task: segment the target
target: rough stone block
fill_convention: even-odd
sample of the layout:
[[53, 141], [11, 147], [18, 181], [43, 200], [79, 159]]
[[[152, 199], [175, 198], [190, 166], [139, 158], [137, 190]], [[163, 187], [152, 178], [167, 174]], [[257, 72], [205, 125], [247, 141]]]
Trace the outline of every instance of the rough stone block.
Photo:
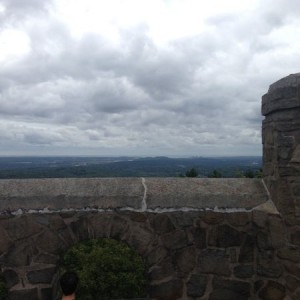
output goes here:
[[232, 273], [231, 272], [229, 266], [229, 258], [225, 251], [224, 250], [212, 249], [208, 249], [201, 251], [201, 252], [198, 257], [198, 265], [197, 265], [200, 273], [213, 274], [228, 276]]
[[210, 211], [206, 211], [202, 218], [203, 221], [209, 225], [215, 225], [220, 223], [224, 221], [224, 214], [217, 212]]
[[156, 265], [151, 268], [150, 269], [149, 273], [149, 277], [151, 281], [155, 281], [164, 279], [173, 275], [175, 270], [173, 266], [171, 257], [168, 257], [158, 265]]
[[34, 237], [33, 240], [35, 245], [38, 245], [39, 249], [43, 250], [45, 252], [52, 254], [56, 254], [60, 252], [62, 250], [66, 249], [67, 247], [63, 241], [59, 238], [58, 234], [57, 234], [49, 229], [46, 229], [46, 230], [39, 234]]
[[194, 246], [190, 247], [189, 247], [176, 251], [174, 255], [173, 256], [173, 261], [177, 266], [178, 270], [183, 273], [188, 273], [192, 271], [194, 269], [196, 261], [196, 250]]
[[53, 291], [52, 287], [44, 287], [43, 289], [42, 287], [40, 291], [41, 295], [41, 300], [51, 300], [56, 299], [53, 296]]
[[2, 274], [4, 278], [6, 283], [6, 287], [9, 289], [19, 283], [19, 279], [18, 275], [14, 270], [10, 269], [7, 269], [3, 271]]
[[194, 244], [198, 249], [202, 249], [206, 248], [206, 229], [198, 227], [193, 227], [188, 231], [189, 235], [189, 238], [190, 242]]
[[291, 291], [292, 292], [293, 292], [300, 287], [300, 280], [293, 276], [289, 275], [287, 275], [285, 279], [286, 281], [286, 285], [287, 289]]
[[245, 239], [240, 250], [239, 261], [241, 263], [249, 263], [253, 262], [254, 258], [255, 241], [254, 237], [250, 235], [246, 235]]
[[269, 229], [271, 237], [271, 241], [272, 245], [275, 249], [278, 248], [282, 247], [287, 244], [286, 235], [286, 230], [284, 222], [279, 216], [273, 215], [269, 215], [268, 221], [269, 223]]
[[283, 300], [286, 294], [286, 292], [285, 287], [281, 284], [277, 282], [273, 281], [268, 281], [268, 282], [264, 288], [259, 292], [259, 295], [260, 299], [265, 300]]
[[124, 238], [128, 244], [136, 250], [139, 254], [143, 256], [146, 253], [150, 251], [152, 242], [153, 242], [154, 237], [152, 232], [147, 227], [139, 226], [133, 226], [135, 227], [131, 227], [130, 231], [128, 233], [128, 237]]
[[9, 292], [9, 300], [23, 300], [27, 299], [34, 300], [39, 300], [38, 297], [38, 293], [37, 288], [27, 288], [29, 289], [14, 290]]
[[45, 227], [38, 223], [33, 220], [30, 216], [26, 215], [21, 215], [23, 216], [19, 216], [5, 220], [1, 222], [9, 237], [13, 240], [18, 240], [22, 239], [27, 238], [36, 234], [39, 232], [43, 231]]
[[249, 278], [253, 276], [254, 272], [253, 265], [239, 265], [234, 268], [234, 275], [238, 278]]
[[226, 214], [226, 218], [229, 224], [235, 227], [235, 226], [239, 227], [244, 226], [250, 223], [251, 214], [246, 212], [234, 212], [236, 213], [232, 213]]
[[173, 300], [181, 298], [183, 293], [183, 283], [181, 280], [177, 279], [172, 279], [172, 280], [156, 285], [151, 285], [150, 288], [150, 292], [149, 290], [150, 297], [159, 300]]
[[299, 231], [292, 233], [291, 238], [291, 243], [295, 245], [300, 246], [300, 229]]
[[0, 237], [1, 235], [0, 244], [0, 255], [8, 251], [11, 246], [13, 245], [13, 241], [9, 238], [6, 231], [0, 225]]
[[174, 249], [172, 250], [179, 249], [185, 247], [186, 247], [188, 242], [186, 233], [182, 230], [175, 230], [175, 231], [168, 233], [162, 236], [162, 241], [164, 245], [167, 249]]
[[187, 283], [187, 295], [191, 297], [200, 297], [204, 295], [208, 281], [208, 280], [207, 276], [199, 274], [192, 274], [188, 282]]
[[165, 257], [169, 255], [169, 251], [164, 247], [160, 246], [156, 246], [147, 253], [147, 261], [150, 266], [151, 266], [158, 263], [159, 264]]
[[236, 246], [240, 246], [242, 241], [242, 233], [233, 228], [227, 225], [219, 225], [217, 229], [217, 247], [224, 248]]
[[214, 278], [213, 283], [213, 290], [209, 297], [209, 300], [228, 300], [235, 299], [244, 300], [249, 299], [250, 295], [250, 284], [247, 282], [240, 281], [234, 280], [226, 280], [216, 277], [218, 278]]
[[156, 214], [158, 215], [154, 215], [153, 219], [151, 220], [151, 224], [153, 228], [158, 234], [162, 234], [170, 232], [174, 230], [175, 228], [173, 224], [168, 215], [164, 214]]
[[290, 275], [293, 275], [299, 278], [300, 278], [300, 267], [296, 264], [288, 261], [284, 261], [283, 263], [285, 268]]
[[274, 252], [272, 251], [266, 251], [262, 253], [259, 253], [258, 257], [257, 272], [258, 275], [271, 278], [278, 278], [282, 275], [283, 271], [283, 269], [282, 265], [278, 262], [276, 260], [274, 257]]
[[300, 248], [298, 247], [284, 247], [286, 248], [279, 249], [277, 255], [282, 259], [289, 260], [293, 262], [298, 263], [300, 262]]
[[51, 266], [53, 267], [50, 267], [34, 270], [28, 272], [27, 275], [28, 280], [31, 284], [46, 283], [51, 283], [54, 275], [55, 275], [57, 269], [56, 266]]

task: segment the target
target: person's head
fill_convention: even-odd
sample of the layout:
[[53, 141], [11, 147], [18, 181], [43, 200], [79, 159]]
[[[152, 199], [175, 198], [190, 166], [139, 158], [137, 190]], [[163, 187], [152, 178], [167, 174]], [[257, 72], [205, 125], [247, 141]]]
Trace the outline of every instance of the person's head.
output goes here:
[[65, 296], [71, 295], [75, 293], [77, 286], [79, 280], [77, 274], [74, 272], [66, 272], [61, 276], [60, 281], [60, 283], [62, 291]]

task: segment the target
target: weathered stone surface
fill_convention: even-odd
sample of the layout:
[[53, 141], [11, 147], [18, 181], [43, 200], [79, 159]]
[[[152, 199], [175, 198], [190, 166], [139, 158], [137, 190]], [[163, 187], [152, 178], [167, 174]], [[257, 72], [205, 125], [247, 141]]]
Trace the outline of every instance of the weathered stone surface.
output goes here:
[[200, 273], [215, 274], [220, 275], [229, 276], [231, 272], [229, 266], [229, 260], [228, 256], [224, 250], [212, 249], [207, 249], [200, 252], [198, 259], [198, 268]]
[[160, 263], [165, 257], [169, 255], [169, 253], [165, 247], [160, 246], [156, 246], [148, 252], [146, 257], [147, 259], [148, 264], [151, 266], [155, 264]]
[[187, 295], [191, 297], [200, 297], [204, 295], [206, 288], [208, 280], [207, 276], [199, 274], [192, 274], [188, 282], [187, 283]]
[[150, 251], [151, 247], [150, 247], [153, 241], [154, 237], [153, 233], [148, 228], [141, 225], [142, 226], [137, 226], [131, 227], [130, 232], [128, 232], [128, 236], [123, 238], [125, 239], [128, 244], [129, 245], [138, 252], [142, 256], [146, 253]]
[[150, 292], [149, 290], [150, 297], [159, 300], [175, 300], [181, 298], [181, 297], [183, 293], [183, 283], [181, 280], [177, 279], [172, 279], [172, 280], [165, 282], [162, 283], [158, 285], [151, 285], [150, 288]]
[[121, 240], [123, 239], [125, 234], [127, 233], [129, 229], [129, 225], [126, 219], [123, 218], [119, 216], [114, 216], [111, 223], [110, 236], [115, 239]]
[[238, 278], [248, 278], [252, 277], [254, 273], [253, 266], [254, 265], [239, 265], [234, 268], [234, 275]]
[[262, 253], [259, 253], [258, 258], [257, 270], [257, 274], [266, 277], [274, 278], [278, 278], [282, 275], [283, 271], [283, 268], [280, 263], [275, 260], [274, 256], [274, 252], [272, 251], [266, 251]]
[[277, 282], [273, 281], [268, 281], [267, 285], [259, 292], [259, 295], [260, 299], [267, 300], [280, 300], [284, 299], [285, 295], [285, 287], [281, 284]]
[[198, 249], [202, 249], [206, 248], [206, 229], [198, 227], [192, 227], [189, 231], [189, 239]]
[[29, 265], [31, 262], [33, 257], [37, 254], [37, 250], [34, 244], [32, 244], [30, 240], [24, 240], [20, 242], [18, 242], [12, 247], [10, 249], [6, 254], [1, 257], [0, 256], [0, 261], [1, 265], [11, 267], [17, 267]]
[[264, 285], [264, 281], [262, 280], [258, 280], [254, 282], [254, 292], [257, 293]]
[[224, 214], [217, 212], [210, 211], [206, 211], [202, 219], [203, 219], [204, 222], [210, 225], [215, 225], [220, 223], [223, 222], [224, 218]]
[[33, 240], [34, 244], [38, 246], [38, 248], [45, 252], [53, 254], [57, 254], [58, 253], [62, 250], [66, 249], [66, 246], [63, 241], [59, 238], [57, 234], [48, 229], [39, 234], [33, 238]]
[[291, 242], [295, 245], [296, 245], [300, 246], [300, 230], [296, 232], [291, 235]]
[[299, 266], [296, 264], [288, 261], [284, 261], [284, 266], [285, 268], [290, 274], [300, 278], [300, 266]]
[[162, 241], [164, 245], [167, 249], [179, 249], [184, 247], [187, 246], [187, 238], [186, 233], [182, 230], [175, 230], [175, 231], [168, 233], [162, 236]]
[[265, 211], [258, 210], [254, 210], [253, 213], [253, 220], [254, 224], [261, 228], [265, 228], [267, 223], [268, 215]]
[[243, 226], [247, 225], [250, 221], [251, 213], [243, 212], [234, 212], [236, 213], [232, 213], [226, 214], [226, 218], [229, 224], [233, 226]]
[[195, 266], [196, 262], [196, 250], [194, 246], [192, 246], [176, 251], [175, 254], [173, 256], [173, 261], [177, 266], [179, 271], [183, 273], [188, 273], [192, 271]]
[[172, 263], [171, 257], [168, 257], [158, 265], [156, 265], [151, 268], [150, 267], [149, 276], [151, 281], [155, 281], [163, 279], [173, 275], [174, 271], [174, 267]]
[[292, 300], [299, 300], [300, 298], [300, 290], [298, 291], [292, 296]]
[[3, 271], [2, 274], [4, 278], [6, 283], [6, 287], [9, 289], [19, 283], [19, 279], [18, 275], [14, 270], [10, 269], [7, 269]]
[[71, 208], [75, 209], [87, 207], [96, 208], [108, 208], [131, 207], [139, 209], [144, 195], [144, 187], [140, 178], [59, 178], [57, 179], [33, 179], [11, 180], [0, 180], [0, 211], [10, 209], [10, 210], [27, 209], [42, 209], [47, 208], [51, 210], [58, 210], [67, 208]]
[[135, 222], [142, 222], [142, 223], [146, 221], [147, 219], [147, 215], [146, 217], [145, 213], [130, 212], [130, 219]]
[[44, 287], [46, 288], [41, 288], [41, 300], [51, 300], [56, 299], [53, 296], [53, 291], [52, 287]]
[[12, 245], [13, 245], [13, 241], [9, 238], [5, 230], [0, 226], [0, 237], [1, 235], [0, 244], [0, 256], [3, 253], [7, 252]]
[[22, 239], [27, 238], [35, 234], [44, 230], [44, 226], [36, 222], [31, 218], [27, 215], [22, 215], [24, 216], [18, 216], [14, 218], [10, 218], [2, 221], [2, 225], [6, 231], [9, 237], [13, 240], [18, 240]]
[[241, 245], [242, 235], [241, 233], [230, 226], [226, 225], [219, 225], [217, 229], [217, 247], [224, 248], [236, 246], [240, 246]]
[[54, 275], [56, 272], [56, 266], [52, 266], [44, 268], [30, 271], [27, 274], [28, 281], [32, 284], [45, 283], [51, 283]]
[[110, 235], [111, 227], [114, 216], [114, 214], [110, 212], [109, 212], [104, 213], [91, 215], [88, 220], [84, 219], [81, 219], [76, 222], [72, 223], [72, 228], [75, 234], [78, 236], [79, 240], [84, 240], [87, 235], [87, 229], [90, 228], [93, 233], [94, 238], [106, 238], [110, 237]]
[[9, 300], [23, 300], [27, 299], [34, 300], [39, 300], [38, 297], [37, 288], [27, 288], [29, 289], [16, 290], [10, 291], [9, 294]]
[[249, 263], [253, 262], [254, 258], [255, 241], [253, 236], [247, 235], [244, 241], [240, 250], [239, 261], [241, 263]]
[[260, 251], [273, 250], [273, 247], [271, 241], [270, 236], [265, 233], [266, 232], [259, 231], [257, 234], [257, 244], [258, 248]]
[[300, 261], [300, 248], [298, 247], [284, 247], [286, 248], [279, 249], [278, 252], [278, 257], [281, 257], [279, 258], [284, 259], [292, 261], [296, 263], [299, 263]]
[[170, 232], [174, 230], [175, 228], [168, 215], [162, 214], [158, 214], [154, 216], [151, 222], [153, 228], [157, 233], [162, 234]]
[[54, 265], [58, 262], [59, 258], [60, 257], [56, 255], [52, 255], [47, 253], [40, 253], [32, 259], [34, 263], [50, 264], [54, 264]]
[[244, 300], [249, 299], [250, 295], [250, 283], [234, 280], [226, 280], [219, 278], [214, 278], [213, 283], [213, 291], [210, 295], [208, 300], [230, 300], [235, 299]]
[[300, 287], [300, 280], [293, 276], [289, 275], [287, 275], [285, 279], [286, 281], [286, 285], [287, 289], [291, 291], [292, 292], [293, 292], [298, 288]]
[[286, 231], [283, 220], [278, 216], [274, 215], [270, 215], [268, 220], [272, 246], [276, 249], [277, 248], [279, 248], [285, 245], [287, 241], [286, 240]]
[[161, 178], [157, 179], [153, 178], [146, 179], [146, 184], [148, 189], [147, 196], [147, 200], [148, 208], [152, 209], [163, 208], [178, 208], [183, 206], [183, 198], [184, 200], [184, 206], [192, 208], [209, 208], [214, 209], [215, 207], [224, 208], [245, 208], [249, 209], [267, 201], [268, 197], [261, 181], [262, 180], [250, 179], [238, 179], [220, 178], [216, 179], [210, 178]]

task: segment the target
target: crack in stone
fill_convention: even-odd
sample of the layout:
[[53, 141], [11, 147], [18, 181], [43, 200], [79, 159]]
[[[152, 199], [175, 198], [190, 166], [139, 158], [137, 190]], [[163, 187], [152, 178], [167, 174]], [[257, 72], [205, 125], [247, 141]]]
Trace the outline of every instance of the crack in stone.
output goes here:
[[148, 189], [147, 187], [145, 178], [142, 178], [142, 182], [144, 189], [144, 195], [142, 201], [141, 207], [141, 211], [144, 212], [147, 210], [147, 204], [146, 199], [147, 201], [147, 195]]

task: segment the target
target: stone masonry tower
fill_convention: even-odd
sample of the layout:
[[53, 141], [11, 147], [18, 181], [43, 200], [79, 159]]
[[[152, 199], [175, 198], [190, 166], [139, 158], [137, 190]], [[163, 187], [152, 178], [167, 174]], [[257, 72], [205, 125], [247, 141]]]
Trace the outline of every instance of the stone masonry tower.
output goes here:
[[267, 94], [262, 97], [262, 113], [265, 117], [262, 128], [263, 156], [263, 174], [264, 180], [270, 192], [271, 197], [277, 208], [287, 222], [298, 223], [300, 216], [300, 73], [293, 74], [281, 79], [270, 86]]

